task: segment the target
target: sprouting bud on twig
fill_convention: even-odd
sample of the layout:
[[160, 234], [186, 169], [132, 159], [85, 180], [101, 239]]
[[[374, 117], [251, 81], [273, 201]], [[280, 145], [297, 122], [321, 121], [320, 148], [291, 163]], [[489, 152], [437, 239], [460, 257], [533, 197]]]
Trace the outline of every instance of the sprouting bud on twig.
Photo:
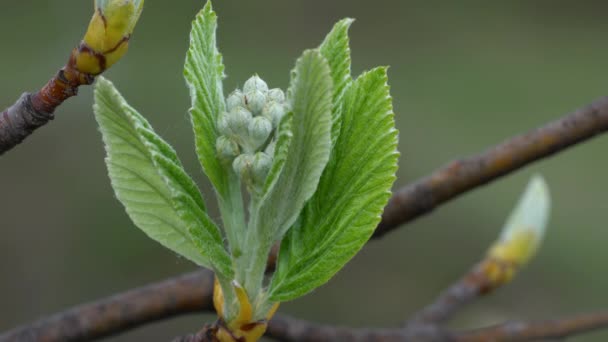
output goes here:
[[75, 55], [76, 63], [78, 70], [83, 73], [94, 75], [99, 74], [117, 62], [126, 52], [128, 48], [129, 39], [131, 35], [143, 9], [144, 0], [95, 0], [95, 11], [81, 45]]
[[550, 210], [550, 198], [547, 186], [542, 177], [536, 175], [529, 183], [524, 193], [506, 223], [499, 238], [489, 249], [484, 268], [484, 272], [494, 287], [502, 285], [510, 281], [518, 269], [527, 264], [537, 251], [544, 237]]

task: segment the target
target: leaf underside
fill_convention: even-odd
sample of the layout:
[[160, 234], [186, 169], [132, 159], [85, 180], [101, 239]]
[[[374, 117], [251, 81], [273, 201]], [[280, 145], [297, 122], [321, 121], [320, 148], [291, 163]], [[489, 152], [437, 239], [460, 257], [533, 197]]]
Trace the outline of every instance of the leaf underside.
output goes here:
[[222, 238], [218, 229], [207, 215], [203, 199], [195, 183], [185, 172], [173, 148], [155, 133], [146, 119], [129, 106], [110, 81], [100, 77], [95, 88], [95, 116], [100, 128], [107, 153], [106, 162], [113, 189], [132, 221], [150, 237], [168, 248], [201, 266], [212, 268], [221, 276], [231, 276], [230, 259], [223, 246]]

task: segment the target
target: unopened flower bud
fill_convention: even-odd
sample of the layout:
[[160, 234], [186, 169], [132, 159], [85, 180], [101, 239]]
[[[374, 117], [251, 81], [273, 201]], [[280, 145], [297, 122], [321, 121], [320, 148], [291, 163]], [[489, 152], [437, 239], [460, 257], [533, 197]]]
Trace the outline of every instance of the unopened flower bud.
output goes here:
[[217, 123], [217, 129], [220, 135], [232, 136], [233, 134], [232, 130], [230, 128], [228, 118], [229, 114], [227, 112], [223, 112], [218, 116]]
[[264, 93], [268, 92], [268, 87], [265, 81], [262, 80], [259, 76], [255, 75], [248, 79], [245, 83], [243, 88], [243, 92], [246, 93], [257, 90], [262, 92]]
[[252, 169], [254, 161], [254, 155], [246, 153], [240, 155], [234, 160], [232, 165], [234, 170], [236, 174], [240, 176], [241, 180], [245, 183], [250, 183], [251, 179]]
[[230, 161], [239, 155], [239, 147], [237, 143], [233, 140], [225, 136], [220, 136], [216, 142], [216, 147], [218, 155], [221, 159], [228, 160]]
[[232, 111], [233, 110], [237, 107], [245, 107], [246, 105], [244, 99], [244, 95], [241, 90], [236, 89], [238, 90], [233, 91], [228, 97], [226, 101], [226, 106], [228, 111]]
[[270, 119], [274, 127], [277, 127], [280, 121], [287, 111], [285, 105], [273, 101], [268, 103], [263, 110], [262, 115]]
[[255, 183], [259, 185], [263, 184], [270, 169], [272, 165], [272, 157], [267, 154], [263, 152], [259, 152], [254, 155], [252, 170], [252, 176]]
[[245, 101], [248, 107], [254, 115], [260, 115], [266, 103], [266, 95], [262, 92], [258, 90], [254, 90], [245, 93]]
[[246, 109], [242, 107], [236, 107], [235, 109], [227, 114], [227, 121], [228, 127], [233, 137], [242, 139], [244, 137], [248, 134], [248, 128], [251, 122], [252, 118], [252, 114]]
[[284, 92], [280, 89], [279, 88], [275, 88], [268, 91], [267, 97], [269, 101], [274, 101], [280, 103], [284, 102], [285, 100], [285, 96]]
[[268, 118], [261, 116], [253, 118], [249, 126], [249, 139], [251, 143], [252, 150], [256, 150], [261, 146], [267, 141], [273, 129], [272, 124]]

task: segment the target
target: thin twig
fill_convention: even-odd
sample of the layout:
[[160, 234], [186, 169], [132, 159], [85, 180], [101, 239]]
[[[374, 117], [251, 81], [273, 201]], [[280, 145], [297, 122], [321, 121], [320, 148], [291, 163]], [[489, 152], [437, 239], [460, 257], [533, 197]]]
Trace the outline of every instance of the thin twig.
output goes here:
[[[518, 169], [528, 164], [558, 152], [608, 130], [608, 97], [604, 97], [588, 106], [526, 134], [511, 139], [478, 155], [453, 162], [422, 179], [396, 192], [386, 208], [381, 222], [374, 237], [379, 237], [391, 230], [428, 212], [461, 194]], [[26, 337], [41, 331], [40, 327], [50, 332], [55, 325], [63, 327], [67, 324], [62, 319], [74, 317], [86, 322], [89, 315], [99, 318], [95, 326], [79, 325], [72, 331], [57, 332], [50, 338], [41, 341], [81, 341], [90, 340], [97, 336], [103, 336], [117, 333], [149, 322], [183, 313], [210, 308], [212, 284], [210, 279], [202, 285], [183, 289], [173, 287], [183, 278], [175, 278], [150, 286], [156, 289], [150, 293], [142, 289], [133, 289], [128, 296], [120, 295], [101, 300], [94, 304], [72, 309], [65, 313], [60, 313], [0, 336], [2, 342], [16, 340], [9, 338], [17, 331]], [[125, 325], [114, 321], [107, 323], [103, 321], [105, 316], [92, 313], [95, 309], [112, 303], [114, 306], [128, 305], [135, 297], [138, 309], [130, 312]], [[148, 305], [155, 298], [171, 298], [171, 301], [159, 301], [160, 306]], [[100, 333], [93, 327], [108, 324]], [[209, 275], [204, 271], [199, 271], [205, 280]], [[174, 305], [185, 301], [190, 303], [186, 306]], [[273, 324], [278, 324], [270, 322], [270, 331], [276, 331]], [[69, 339], [72, 335], [79, 339]]]
[[589, 105], [553, 122], [522, 135], [514, 137], [477, 155], [454, 161], [423, 178], [395, 192], [384, 212], [382, 221], [374, 233], [374, 237], [379, 237], [403, 224], [430, 212], [437, 207], [455, 197], [487, 183], [538, 160], [559, 152], [608, 130], [608, 97], [602, 97]]
[[455, 342], [476, 342], [499, 341], [526, 341], [556, 339], [563, 339], [572, 336], [608, 327], [608, 312], [597, 312], [560, 319], [534, 322], [514, 321], [474, 330], [469, 332], [462, 333], [455, 337]]
[[408, 321], [406, 326], [425, 324], [439, 324], [444, 322], [451, 318], [456, 312], [464, 306], [470, 303], [482, 295], [486, 295], [492, 292], [497, 288], [508, 283], [513, 275], [517, 270], [519, 266], [492, 258], [487, 258], [475, 266], [463, 277], [440, 294], [436, 300], [422, 309], [417, 313]]

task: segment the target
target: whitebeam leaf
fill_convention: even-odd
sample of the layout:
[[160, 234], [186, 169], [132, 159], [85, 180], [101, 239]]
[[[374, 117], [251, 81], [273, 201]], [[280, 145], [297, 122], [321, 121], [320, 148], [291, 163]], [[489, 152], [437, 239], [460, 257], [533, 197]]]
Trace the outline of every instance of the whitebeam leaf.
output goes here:
[[355, 19], [346, 18], [335, 24], [331, 31], [326, 37], [319, 48], [320, 53], [328, 60], [334, 88], [333, 95], [332, 126], [332, 144], [335, 144], [340, 130], [341, 122], [341, 100], [345, 90], [352, 83], [351, 72], [351, 61], [348, 32], [350, 26]]
[[321, 175], [329, 159], [331, 144], [330, 131], [331, 127], [332, 85], [329, 66], [327, 61], [317, 50], [307, 50], [297, 62], [291, 83], [290, 93], [292, 105], [293, 118], [291, 124], [293, 130], [288, 152], [281, 173], [269, 193], [261, 200], [260, 205], [254, 216], [254, 234], [261, 236], [263, 240], [272, 242], [278, 240], [294, 222], [308, 199], [314, 194]]
[[190, 38], [190, 45], [187, 55], [184, 70], [184, 75], [190, 90], [192, 105], [190, 111], [195, 137], [196, 150], [201, 164], [205, 173], [221, 197], [226, 197], [229, 191], [228, 187], [229, 177], [217, 156], [215, 144], [218, 136], [216, 125], [217, 118], [225, 109], [222, 81], [224, 77], [224, 68], [221, 55], [216, 46], [217, 15], [212, 9], [211, 2], [207, 2], [205, 6], [197, 16], [193, 23]]
[[126, 102], [110, 82], [100, 76], [95, 88], [95, 101], [94, 110], [103, 138], [107, 155], [106, 161], [112, 185], [119, 200], [124, 206], [132, 221], [149, 236], [168, 248], [201, 266], [213, 269], [222, 277], [231, 277], [231, 260], [223, 246], [222, 238], [218, 229], [208, 217], [203, 199], [194, 182], [185, 172], [173, 148], [155, 133], [149, 123]]
[[316, 192], [306, 205], [298, 222], [291, 228], [282, 242], [277, 271], [274, 275], [269, 289], [271, 301], [287, 301], [300, 296], [325, 283], [355, 255], [370, 237], [380, 220], [382, 210], [388, 201], [397, 168], [397, 132], [394, 125], [394, 118], [385, 68], [377, 68], [360, 76], [344, 93], [340, 133]]

